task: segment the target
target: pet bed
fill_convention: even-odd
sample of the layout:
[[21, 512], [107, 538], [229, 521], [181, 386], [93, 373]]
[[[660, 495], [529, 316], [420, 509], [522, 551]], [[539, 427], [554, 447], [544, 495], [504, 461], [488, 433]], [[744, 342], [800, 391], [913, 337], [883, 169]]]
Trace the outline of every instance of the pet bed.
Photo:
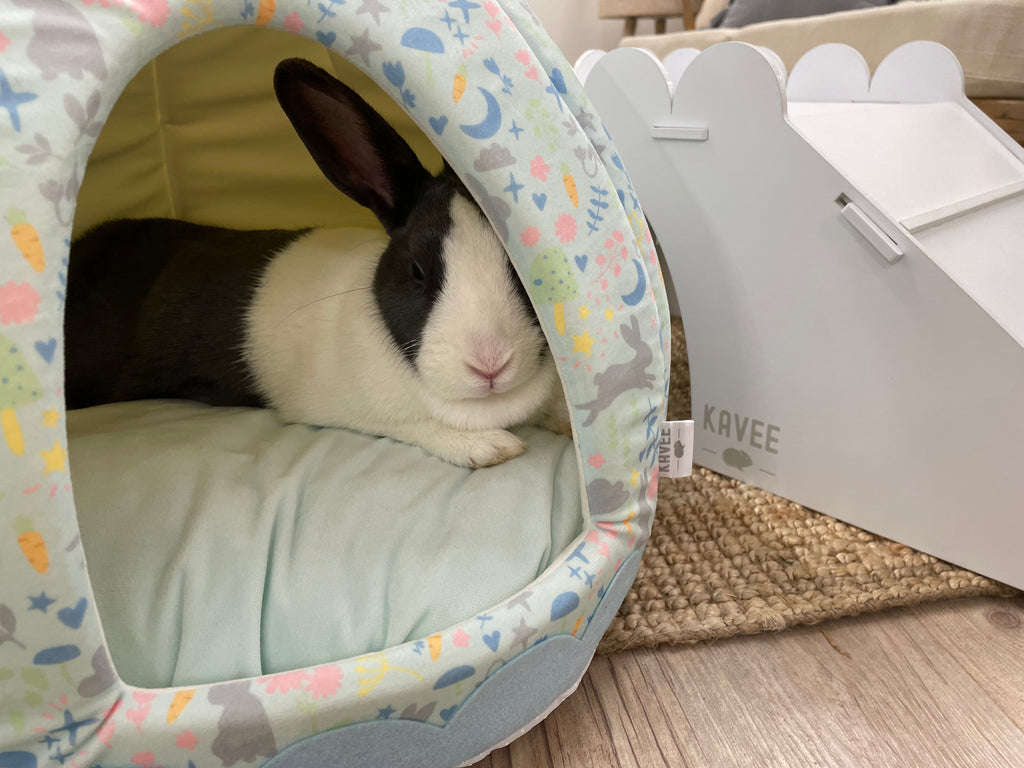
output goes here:
[[[527, 728], [573, 689], [632, 579], [649, 529], [657, 485], [656, 454], [667, 380], [668, 314], [653, 245], [620, 158], [566, 63], [526, 6], [516, 2], [363, 3], [229, 0], [135, 0], [95, 3], [60, 0], [0, 0], [1, 206], [10, 228], [0, 247], [0, 641], [0, 766], [31, 768], [54, 761], [79, 765], [455, 765], [469, 762]], [[245, 25], [293, 33], [351, 61], [403, 108], [467, 183], [502, 238], [529, 291], [554, 352], [574, 417], [574, 440], [527, 428], [530, 450], [521, 463], [471, 473], [430, 460], [417, 449], [359, 435], [277, 423], [272, 413], [163, 402], [119, 404], [68, 415], [63, 404], [62, 301], [73, 215], [79, 227], [107, 215], [149, 215], [158, 198], [170, 199], [173, 215], [232, 226], [328, 224], [317, 197], [296, 194], [289, 160], [222, 171], [217, 153], [174, 153], [207, 111], [235, 104], [224, 47], [216, 60], [192, 59], [174, 111], [163, 78], [150, 91], [161, 129], [149, 137], [168, 168], [191, 162], [208, 173], [198, 194], [185, 195], [144, 162], [122, 162], [103, 194], [78, 194], [89, 153], [120, 92], [154, 57], [194, 34]], [[230, 579], [236, 602], [217, 606], [181, 600]], [[207, 147], [247, 147], [258, 131], [248, 123], [228, 133], [212, 133]], [[174, 533], [199, 543], [198, 556], [169, 579], [168, 564], [181, 560]], [[221, 647], [191, 620], [203, 612], [238, 642]], [[399, 556], [433, 564], [432, 571], [395, 570]], [[151, 653], [119, 659], [115, 644], [129, 641]], [[223, 87], [213, 102], [195, 93], [198, 80]], [[134, 158], [135, 139], [127, 133], [112, 153]], [[267, 36], [256, 41], [271, 69], [277, 58]], [[486, 576], [499, 554], [517, 567]], [[366, 598], [352, 607], [334, 599], [340, 591]], [[349, 510], [330, 519], [335, 497], [344, 497]], [[167, 495], [185, 491], [188, 499], [168, 507]], [[156, 510], [175, 509], [182, 517], [159, 519]]]

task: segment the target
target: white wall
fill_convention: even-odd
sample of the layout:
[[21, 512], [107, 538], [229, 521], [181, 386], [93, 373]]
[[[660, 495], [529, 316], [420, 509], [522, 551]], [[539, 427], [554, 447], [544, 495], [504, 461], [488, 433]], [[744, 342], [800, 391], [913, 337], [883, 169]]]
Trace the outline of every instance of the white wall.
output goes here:
[[[616, 47], [623, 34], [624, 21], [620, 19], [602, 20], [598, 18], [598, 0], [528, 0], [535, 13], [572, 65], [583, 51], [593, 48], [609, 50]], [[653, 21], [643, 19], [638, 26], [638, 34], [653, 34]], [[669, 25], [669, 30], [682, 29], [681, 21], [672, 20]]]

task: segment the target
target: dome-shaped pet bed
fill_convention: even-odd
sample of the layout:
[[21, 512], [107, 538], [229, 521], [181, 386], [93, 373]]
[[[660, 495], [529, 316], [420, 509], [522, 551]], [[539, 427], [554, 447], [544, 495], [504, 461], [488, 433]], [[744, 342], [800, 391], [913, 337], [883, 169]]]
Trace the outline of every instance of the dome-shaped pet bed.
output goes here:
[[[524, 3], [505, 1], [413, 3], [276, 0], [0, 0], [0, 205], [9, 229], [0, 240], [0, 727], [0, 767], [33, 768], [46, 764], [200, 766], [238, 763], [443, 766], [467, 763], [528, 728], [575, 687], [633, 577], [650, 525], [657, 485], [656, 454], [667, 380], [667, 309], [653, 245], [630, 184], [611, 143], [566, 63]], [[499, 233], [531, 297], [558, 364], [574, 421], [574, 443], [540, 429], [523, 428], [530, 447], [523, 458], [486, 470], [464, 471], [387, 440], [278, 422], [270, 411], [210, 408], [178, 402], [136, 402], [67, 413], [63, 399], [63, 302], [74, 213], [79, 227], [107, 215], [149, 215], [144, 185], [163, 183], [146, 163], [121, 163], [102, 194], [78, 196], [86, 163], [108, 114], [136, 72], [186, 37], [241, 26], [273, 28], [353, 63], [399, 104], [460, 175]], [[221, 200], [277, 187], [265, 210], [209, 203], [202, 215], [226, 226], [260, 226], [292, 192], [286, 176], [263, 167], [234, 168], [235, 189], [218, 197], [218, 152], [175, 159], [169, 136], [192, 140], [192, 117], [233, 98], [228, 77], [219, 97], [194, 94], [189, 75], [220, 83], [220, 68], [194, 56], [177, 85], [159, 82], [148, 97], [164, 126], [153, 142], [166, 167], [189, 162], [212, 169], [196, 199]], [[229, 567], [202, 580], [176, 560], [183, 550], [152, 546], [188, 538], [198, 562]], [[316, 205], [302, 203], [272, 222], [275, 227], [322, 224]], [[327, 501], [342, 498], [373, 512], [357, 524], [340, 524]], [[244, 638], [232, 620], [245, 607], [255, 614], [255, 637]], [[213, 135], [193, 146], [243, 145], [251, 135]], [[229, 580], [231, 601], [188, 604], [189, 595], [214, 595]], [[337, 612], [335, 595], [360, 591], [363, 601]], [[245, 497], [262, 494], [273, 500], [253, 518]], [[199, 502], [225, 515], [199, 524]], [[250, 563], [262, 589], [245, 591]], [[272, 44], [259, 40], [270, 67], [277, 61]], [[130, 130], [116, 151], [133, 157]], [[189, 202], [176, 200], [173, 212], [187, 219]], [[364, 624], [366, 635], [351, 641], [349, 627]], [[268, 476], [291, 482], [264, 490]], [[167, 111], [176, 86], [181, 109]], [[353, 562], [366, 577], [351, 584]]]

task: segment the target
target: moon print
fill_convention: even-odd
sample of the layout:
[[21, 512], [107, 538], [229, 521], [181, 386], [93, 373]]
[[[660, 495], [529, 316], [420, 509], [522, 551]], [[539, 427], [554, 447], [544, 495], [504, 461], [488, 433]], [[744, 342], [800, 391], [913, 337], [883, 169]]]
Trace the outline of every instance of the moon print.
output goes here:
[[478, 87], [487, 104], [487, 114], [482, 122], [475, 124], [463, 124], [459, 127], [465, 134], [475, 139], [488, 139], [494, 136], [500, 128], [502, 117], [501, 109], [497, 99], [493, 94], [482, 87]]
[[640, 262], [634, 259], [633, 263], [636, 269], [637, 275], [637, 284], [635, 288], [632, 292], [621, 296], [622, 301], [629, 306], [634, 306], [640, 303], [643, 298], [646, 291], [647, 282], [643, 267]]

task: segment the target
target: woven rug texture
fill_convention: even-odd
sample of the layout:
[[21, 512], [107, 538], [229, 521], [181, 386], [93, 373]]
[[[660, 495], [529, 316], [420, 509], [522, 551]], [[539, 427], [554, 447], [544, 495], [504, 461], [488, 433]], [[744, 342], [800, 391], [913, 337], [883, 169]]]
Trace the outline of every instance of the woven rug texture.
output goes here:
[[[1017, 595], [1016, 590], [886, 539], [871, 534], [737, 480], [697, 467], [690, 478], [661, 480], [653, 530], [633, 586], [599, 645], [598, 653], [613, 653], [636, 647], [687, 643], [786, 628], [867, 612], [956, 597]], [[668, 410], [670, 419], [690, 419], [689, 375], [681, 320], [672, 318], [672, 370]]]

